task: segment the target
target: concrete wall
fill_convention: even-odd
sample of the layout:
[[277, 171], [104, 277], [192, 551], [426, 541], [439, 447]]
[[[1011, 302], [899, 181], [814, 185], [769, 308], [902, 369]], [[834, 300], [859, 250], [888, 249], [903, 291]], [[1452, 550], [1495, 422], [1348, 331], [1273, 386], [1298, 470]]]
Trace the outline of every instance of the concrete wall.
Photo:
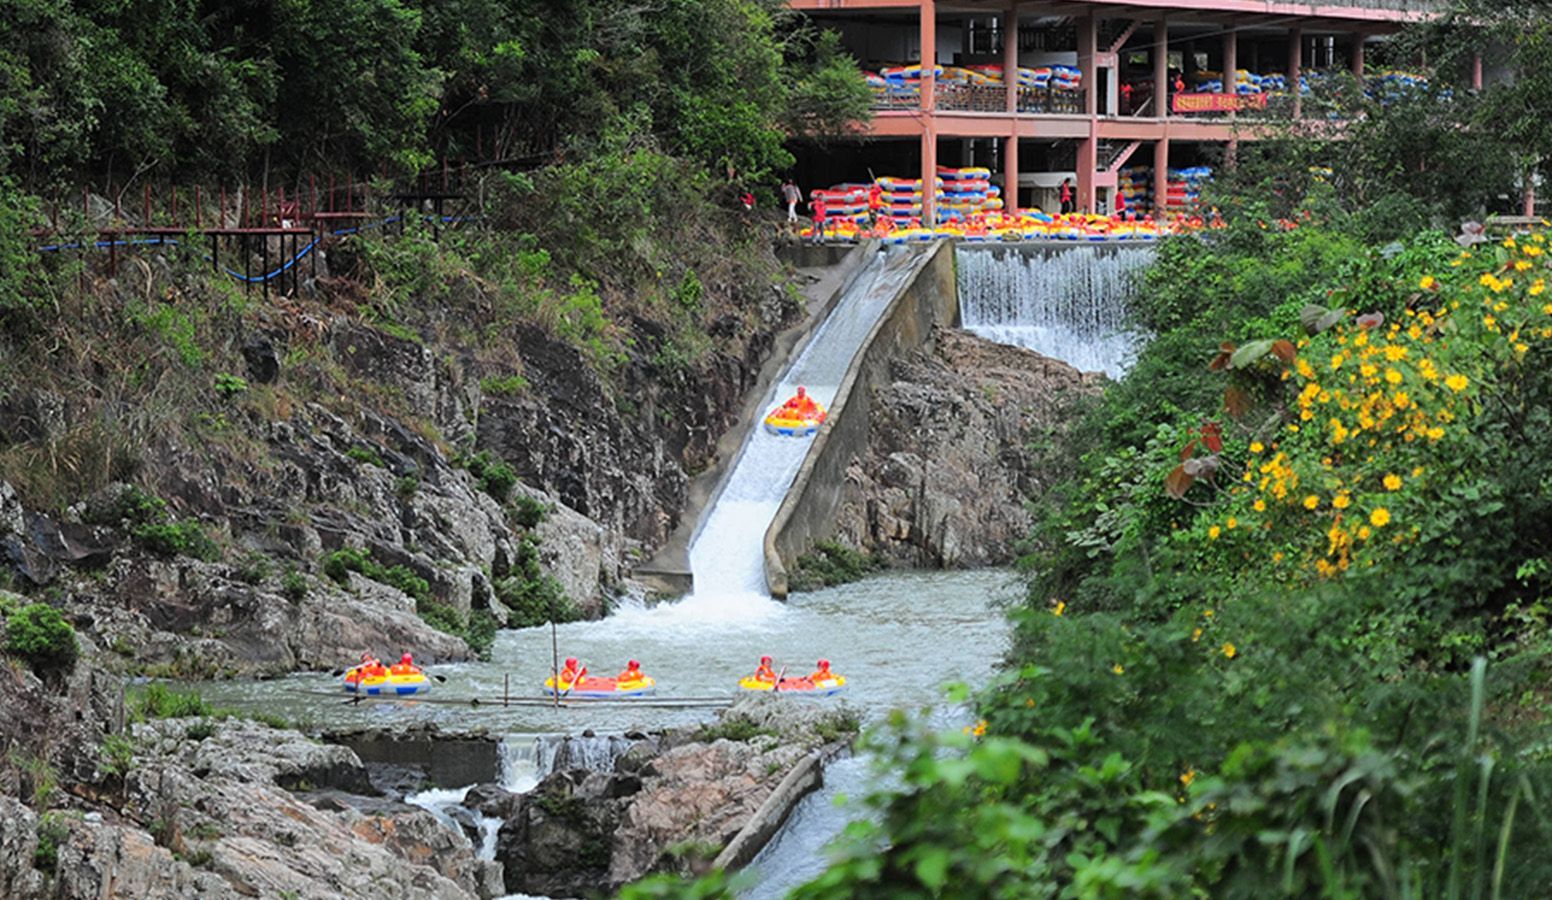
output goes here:
[[688, 555], [706, 510], [714, 505], [741, 450], [748, 431], [747, 423], [758, 423], [764, 414], [764, 405], [772, 385], [811, 338], [817, 326], [828, 317], [879, 245], [873, 240], [854, 245], [787, 245], [777, 251], [779, 256], [799, 269], [813, 273], [823, 271], [821, 278], [806, 289], [807, 313], [802, 321], [780, 333], [753, 386], [747, 391], [739, 417], [717, 442], [717, 463], [691, 480], [686, 505], [675, 530], [649, 561], [635, 567], [630, 576], [664, 597], [692, 593], [694, 586]]
[[796, 559], [833, 534], [834, 516], [840, 500], [840, 488], [852, 459], [866, 450], [870, 439], [870, 404], [874, 389], [890, 380], [889, 361], [906, 351], [930, 346], [933, 326], [954, 326], [959, 318], [953, 243], [941, 240], [929, 248], [929, 258], [894, 299], [867, 339], [841, 382], [826, 423], [817, 436], [764, 540], [768, 589], [774, 597], [785, 598], [788, 588], [788, 573]]

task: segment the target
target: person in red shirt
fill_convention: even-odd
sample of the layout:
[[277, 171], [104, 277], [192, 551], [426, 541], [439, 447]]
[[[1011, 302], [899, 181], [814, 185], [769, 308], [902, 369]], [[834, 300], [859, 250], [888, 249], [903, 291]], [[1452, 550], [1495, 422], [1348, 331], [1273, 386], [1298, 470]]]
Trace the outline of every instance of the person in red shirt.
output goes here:
[[827, 208], [823, 197], [816, 195], [810, 202], [813, 224], [813, 243], [822, 243], [825, 239], [825, 226], [827, 219]]
[[876, 181], [871, 184], [868, 194], [868, 205], [870, 228], [876, 230], [878, 225], [883, 204], [882, 189]]
[[1061, 185], [1059, 194], [1060, 202], [1060, 212], [1065, 215], [1074, 211], [1074, 195], [1071, 178], [1064, 180]]
[[1118, 188], [1114, 191], [1113, 212], [1116, 217], [1124, 220], [1128, 218], [1126, 200], [1124, 195]]

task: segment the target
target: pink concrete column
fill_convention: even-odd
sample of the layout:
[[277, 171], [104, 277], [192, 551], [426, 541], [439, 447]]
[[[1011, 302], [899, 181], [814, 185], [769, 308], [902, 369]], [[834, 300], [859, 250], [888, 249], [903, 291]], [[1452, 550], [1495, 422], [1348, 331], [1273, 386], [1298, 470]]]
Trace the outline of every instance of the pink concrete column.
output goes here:
[[1019, 139], [1015, 125], [1013, 134], [1004, 140], [1004, 177], [1003, 190], [1004, 212], [1011, 215], [1018, 213], [1019, 181]]
[[1167, 118], [1169, 114], [1168, 55], [1168, 25], [1166, 17], [1161, 16], [1155, 26], [1153, 53], [1154, 93], [1155, 94], [1154, 113], [1157, 118]]
[[935, 15], [935, 0], [922, 0], [920, 11], [919, 34], [921, 48], [920, 109], [925, 113], [931, 113], [935, 107], [936, 30]]
[[1223, 39], [1223, 52], [1222, 93], [1236, 94], [1236, 74], [1238, 67], [1237, 52], [1238, 34], [1231, 24], [1225, 33]]
[[1353, 75], [1360, 83], [1364, 80], [1365, 58], [1364, 34], [1360, 32], [1353, 35], [1353, 44], [1351, 66]]
[[1077, 19], [1078, 66], [1081, 70], [1084, 95], [1084, 113], [1088, 120], [1088, 136], [1080, 142], [1077, 157], [1077, 206], [1080, 211], [1091, 212], [1096, 208], [1096, 189], [1095, 178], [1097, 167], [1098, 140], [1097, 95], [1097, 16], [1090, 14]]
[[1483, 87], [1483, 62], [1480, 53], [1473, 56], [1472, 77], [1472, 86], [1473, 90], [1480, 91]]
[[1526, 184], [1523, 202], [1523, 215], [1526, 217], [1535, 217], [1535, 181], [1536, 173], [1534, 169], [1526, 173]]
[[1165, 205], [1168, 189], [1169, 137], [1161, 137], [1154, 145], [1154, 210], [1155, 218], [1162, 220], [1165, 215]]
[[936, 0], [921, 0], [919, 28], [921, 50], [921, 91], [920, 104], [923, 115], [923, 129], [921, 154], [922, 168], [922, 223], [930, 228], [935, 225], [937, 149], [936, 144], [936, 132], [933, 111], [935, 107], [936, 27]]
[[933, 120], [931, 116], [924, 118], [924, 127], [921, 146], [922, 177], [922, 224], [931, 229], [936, 223], [935, 211], [936, 199], [937, 137]]
[[1003, 73], [1006, 90], [1006, 109], [1009, 114], [1016, 114], [1017, 108], [1019, 83], [1018, 78], [1018, 24], [1019, 20], [1017, 4], [1010, 4], [1004, 13], [1002, 20], [1002, 30], [1004, 46], [1003, 61]]
[[1302, 74], [1302, 63], [1303, 33], [1301, 28], [1295, 27], [1289, 31], [1289, 42], [1287, 72], [1288, 88], [1292, 93], [1292, 118], [1297, 121], [1302, 115], [1302, 95], [1300, 89], [1300, 82]]
[[1091, 14], [1077, 19], [1077, 42], [1078, 46], [1077, 59], [1078, 66], [1082, 71], [1082, 81], [1084, 93], [1084, 114], [1090, 117], [1096, 116], [1098, 111], [1097, 96], [1097, 73], [1096, 60], [1098, 35], [1097, 30], [1098, 21], [1095, 15]]

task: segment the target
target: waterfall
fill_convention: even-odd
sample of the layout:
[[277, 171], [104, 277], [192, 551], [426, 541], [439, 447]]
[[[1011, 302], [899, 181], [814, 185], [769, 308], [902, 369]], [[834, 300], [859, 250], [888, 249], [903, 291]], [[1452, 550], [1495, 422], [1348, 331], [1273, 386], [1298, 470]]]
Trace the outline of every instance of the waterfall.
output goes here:
[[515, 735], [508, 735], [499, 744], [499, 760], [498, 777], [500, 786], [511, 793], [522, 793], [532, 789], [547, 772], [539, 767], [539, 741]]
[[607, 773], [614, 771], [616, 760], [635, 743], [621, 735], [567, 736], [542, 736], [535, 739], [535, 768], [538, 778], [560, 771], [582, 769]]
[[962, 327], [989, 340], [1020, 346], [1063, 361], [1083, 371], [1100, 371], [1117, 380], [1130, 366], [1144, 337], [1130, 326], [1128, 303], [1135, 295], [1143, 272], [1157, 258], [1154, 247], [1103, 247], [1081, 245], [1068, 247], [1030, 247], [1008, 248], [960, 246], [956, 252]]

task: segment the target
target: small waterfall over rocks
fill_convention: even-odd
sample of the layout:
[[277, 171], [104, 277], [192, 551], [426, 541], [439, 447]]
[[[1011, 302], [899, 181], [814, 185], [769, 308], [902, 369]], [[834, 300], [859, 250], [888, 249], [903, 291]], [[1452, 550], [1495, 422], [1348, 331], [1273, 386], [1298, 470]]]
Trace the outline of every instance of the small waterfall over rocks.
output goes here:
[[539, 779], [554, 772], [578, 769], [608, 773], [614, 772], [616, 761], [636, 742], [621, 735], [585, 735], [542, 736], [535, 739], [535, 766]]
[[1065, 362], [1083, 371], [1101, 371], [1114, 380], [1120, 378], [1131, 365], [1145, 336], [1130, 328], [1128, 303], [1135, 295], [1144, 271], [1156, 260], [1156, 250], [1152, 247], [1070, 246], [960, 247], [955, 251], [962, 326], [982, 338], [1023, 347]]

